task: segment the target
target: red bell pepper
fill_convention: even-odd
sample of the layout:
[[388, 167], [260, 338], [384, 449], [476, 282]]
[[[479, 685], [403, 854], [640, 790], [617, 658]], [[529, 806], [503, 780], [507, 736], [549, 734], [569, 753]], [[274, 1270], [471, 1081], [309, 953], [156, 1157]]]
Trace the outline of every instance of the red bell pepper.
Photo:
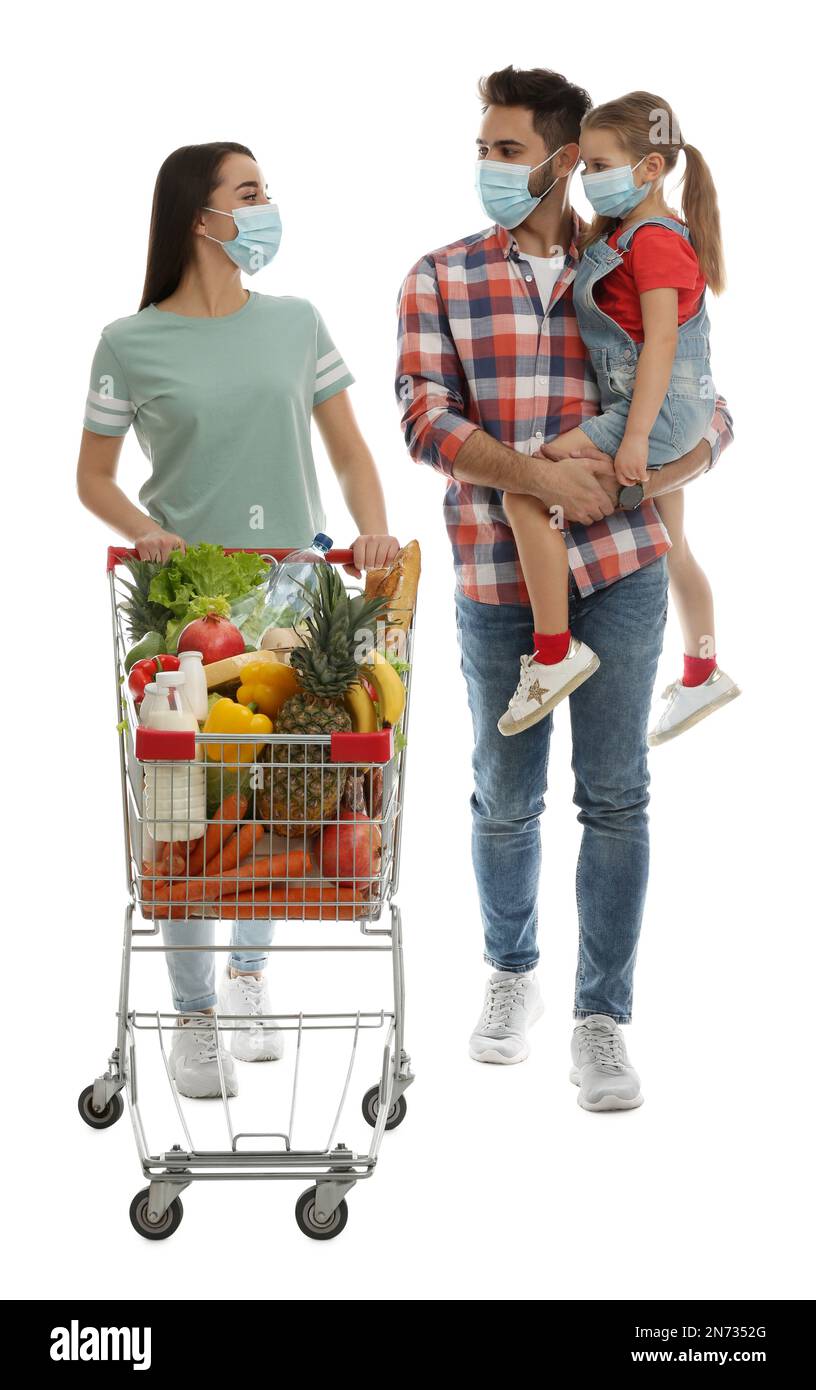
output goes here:
[[136, 662], [129, 673], [128, 686], [137, 706], [141, 704], [147, 684], [153, 682], [158, 671], [174, 671], [179, 669], [180, 663], [178, 656], [167, 654], [161, 654], [153, 658], [146, 658]]

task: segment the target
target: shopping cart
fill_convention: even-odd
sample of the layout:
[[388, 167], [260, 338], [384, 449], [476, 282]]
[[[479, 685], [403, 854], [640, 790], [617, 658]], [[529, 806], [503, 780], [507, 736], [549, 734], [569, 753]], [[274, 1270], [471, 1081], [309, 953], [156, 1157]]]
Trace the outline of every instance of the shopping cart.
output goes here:
[[[140, 726], [123, 667], [127, 645], [122, 607], [127, 592], [120, 570], [135, 551], [111, 546], [107, 564], [111, 600], [127, 888], [115, 1045], [106, 1068], [79, 1096], [80, 1116], [93, 1129], [107, 1129], [123, 1115], [126, 1094], [143, 1175], [149, 1183], [130, 1204], [131, 1223], [142, 1236], [155, 1240], [170, 1237], [182, 1220], [181, 1192], [196, 1180], [305, 1179], [312, 1183], [296, 1202], [296, 1221], [305, 1235], [325, 1241], [340, 1233], [348, 1219], [346, 1195], [356, 1182], [373, 1175], [384, 1132], [400, 1125], [406, 1113], [406, 1090], [414, 1079], [404, 1044], [404, 985], [401, 915], [395, 900], [399, 882], [402, 812], [414, 629], [413, 609], [405, 624], [403, 662], [396, 665], [406, 693], [399, 738], [391, 726], [365, 733], [229, 734], [155, 730]], [[199, 1102], [182, 1097], [169, 1064], [169, 1043], [181, 1025], [178, 1013], [134, 1010], [129, 997], [133, 954], [174, 950], [231, 951], [218, 934], [239, 918], [316, 924], [318, 943], [269, 944], [264, 952], [390, 952], [393, 1007], [364, 1011], [254, 1015], [251, 1023], [273, 1025], [294, 1041], [295, 1056], [285, 1129], [242, 1132], [236, 1129], [218, 1040], [247, 1025], [247, 1017], [215, 1013], [194, 1023], [214, 1030], [227, 1147], [197, 1148], [192, 1137]], [[348, 1063], [327, 1140], [297, 1148], [293, 1140], [298, 1085], [310, 1035], [319, 1029], [347, 1035]], [[137, 1082], [137, 1055], [155, 1043], [171, 1093], [179, 1132], [169, 1149], [151, 1149], [146, 1135]], [[368, 1152], [357, 1152], [336, 1139], [354, 1074], [359, 1039], [369, 1030], [383, 1030], [380, 1078], [362, 1097], [362, 1113], [373, 1132]], [[187, 920], [191, 939], [182, 946], [163, 944], [162, 920]], [[353, 559], [350, 551], [333, 550], [327, 561], [339, 565]], [[196, 922], [208, 922], [207, 946], [195, 942]], [[159, 779], [170, 799], [145, 795], [146, 781], [155, 788]], [[207, 794], [206, 818], [198, 822], [202, 778]], [[290, 551], [257, 551], [280, 561]], [[165, 971], [158, 987], [168, 991]], [[266, 1140], [259, 1150], [245, 1145]]]

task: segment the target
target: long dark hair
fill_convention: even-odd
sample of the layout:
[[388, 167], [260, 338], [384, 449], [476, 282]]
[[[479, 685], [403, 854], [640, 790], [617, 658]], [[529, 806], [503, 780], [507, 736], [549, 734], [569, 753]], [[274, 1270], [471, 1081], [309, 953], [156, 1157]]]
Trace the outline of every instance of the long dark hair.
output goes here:
[[145, 281], [139, 309], [163, 300], [175, 291], [193, 255], [193, 226], [199, 209], [207, 203], [219, 181], [219, 170], [225, 157], [233, 152], [255, 157], [247, 146], [231, 142], [212, 142], [181, 147], [167, 157], [160, 168], [154, 190]]

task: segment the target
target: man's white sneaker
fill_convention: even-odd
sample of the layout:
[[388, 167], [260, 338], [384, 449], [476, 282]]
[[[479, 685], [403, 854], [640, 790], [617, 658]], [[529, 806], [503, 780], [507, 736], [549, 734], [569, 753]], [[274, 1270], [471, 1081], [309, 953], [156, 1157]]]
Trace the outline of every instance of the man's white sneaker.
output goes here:
[[527, 1030], [543, 1013], [544, 1007], [538, 983], [534, 974], [521, 974], [516, 972], [494, 971], [487, 983], [483, 1011], [469, 1042], [469, 1055], [474, 1060], [487, 1063], [512, 1064], [525, 1060], [529, 1053]]
[[668, 686], [661, 696], [668, 703], [648, 736], [648, 745], [656, 746], [677, 736], [741, 694], [741, 690], [727, 674], [717, 666], [706, 681], [696, 686], [685, 686], [679, 679]]
[[246, 1061], [258, 1061], [277, 1060], [282, 1057], [284, 1048], [284, 1034], [268, 1022], [253, 1021], [254, 1015], [271, 1014], [271, 1007], [265, 975], [258, 979], [251, 975], [238, 975], [230, 979], [228, 967], [219, 987], [219, 1014], [247, 1015], [247, 1024], [236, 1024], [235, 1028], [225, 1028], [224, 1036], [231, 1035], [231, 1050], [234, 1057]]
[[507, 736], [517, 734], [541, 720], [562, 700], [569, 695], [594, 673], [601, 662], [597, 654], [583, 642], [571, 637], [567, 653], [561, 662], [550, 664], [537, 663], [533, 654], [524, 654], [521, 658], [519, 682], [506, 710], [497, 723], [498, 731]]
[[185, 1019], [179, 1017], [179, 1028], [175, 1030], [168, 1059], [169, 1070], [180, 1093], [188, 1098], [201, 1098], [218, 1097], [222, 1095], [218, 1061], [219, 1049], [227, 1096], [236, 1096], [238, 1089], [235, 1063], [222, 1044], [218, 1049], [214, 1022], [204, 1023], [211, 1015], [195, 1014]]
[[574, 1029], [571, 1044], [573, 1065], [570, 1072], [570, 1081], [579, 1086], [578, 1103], [587, 1110], [601, 1111], [636, 1108], [643, 1103], [638, 1074], [629, 1062], [622, 1033], [614, 1019], [607, 1015], [594, 1014], [581, 1021]]

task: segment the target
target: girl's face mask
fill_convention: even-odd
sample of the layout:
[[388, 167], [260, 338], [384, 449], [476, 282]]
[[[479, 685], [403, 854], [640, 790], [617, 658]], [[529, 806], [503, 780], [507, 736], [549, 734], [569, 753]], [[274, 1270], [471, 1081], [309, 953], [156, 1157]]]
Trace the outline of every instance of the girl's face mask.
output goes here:
[[268, 203], [237, 208], [228, 213], [205, 205], [203, 209], [233, 218], [238, 229], [237, 237], [229, 241], [222, 241], [205, 233], [208, 239], [215, 241], [242, 270], [249, 274], [255, 274], [273, 259], [280, 245], [282, 226], [277, 204]]
[[585, 193], [596, 215], [607, 217], [623, 217], [639, 205], [655, 185], [646, 181], [639, 187], [634, 184], [633, 172], [646, 157], [645, 155], [635, 166], [625, 165], [590, 174], [582, 173], [581, 177]]

